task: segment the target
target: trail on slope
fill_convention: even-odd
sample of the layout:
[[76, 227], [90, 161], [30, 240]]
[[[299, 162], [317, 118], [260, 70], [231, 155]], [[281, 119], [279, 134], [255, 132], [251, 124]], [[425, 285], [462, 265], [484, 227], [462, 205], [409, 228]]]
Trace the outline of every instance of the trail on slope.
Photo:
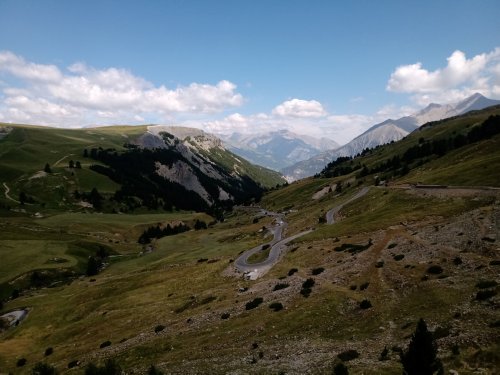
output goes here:
[[74, 154], [69, 154], [62, 157], [62, 158], [55, 162], [53, 166], [58, 166], [59, 163], [62, 162], [62, 161], [70, 156], [76, 155]]
[[10, 189], [4, 181], [3, 184], [3, 185], [5, 189], [5, 195], [6, 199], [7, 199], [19, 204], [20, 202], [16, 200], [9, 195]]

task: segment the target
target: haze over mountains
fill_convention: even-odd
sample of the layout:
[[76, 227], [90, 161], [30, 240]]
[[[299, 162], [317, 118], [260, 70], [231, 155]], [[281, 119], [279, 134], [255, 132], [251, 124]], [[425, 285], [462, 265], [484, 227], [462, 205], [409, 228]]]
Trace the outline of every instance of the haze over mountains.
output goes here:
[[353, 156], [361, 152], [366, 148], [372, 148], [382, 144], [400, 140], [423, 124], [431, 121], [435, 121], [459, 115], [474, 110], [478, 110], [491, 106], [500, 104], [500, 100], [494, 100], [487, 98], [477, 93], [455, 104], [447, 104], [443, 105], [434, 103], [430, 104], [425, 108], [413, 115], [394, 120], [390, 119], [384, 121], [371, 127], [366, 131], [348, 143], [336, 149], [331, 149], [318, 154], [309, 159], [298, 162], [291, 166], [280, 169], [287, 180], [292, 181], [311, 176], [319, 172], [331, 161], [342, 156]]
[[327, 138], [317, 138], [305, 135], [300, 135], [284, 129], [266, 133], [247, 135], [235, 132], [230, 135], [221, 136], [229, 150], [245, 158], [253, 163], [277, 170], [294, 164], [300, 161], [309, 159], [321, 152], [340, 147], [335, 141]]

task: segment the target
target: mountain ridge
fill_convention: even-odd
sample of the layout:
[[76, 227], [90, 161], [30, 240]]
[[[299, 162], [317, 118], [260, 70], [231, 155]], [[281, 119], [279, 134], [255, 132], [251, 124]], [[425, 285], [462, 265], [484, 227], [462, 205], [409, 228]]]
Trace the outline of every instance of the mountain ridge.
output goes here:
[[332, 161], [339, 157], [352, 156], [362, 152], [366, 148], [372, 148], [382, 144], [400, 140], [410, 133], [426, 123], [440, 120], [463, 114], [473, 110], [477, 110], [500, 104], [500, 100], [489, 99], [478, 93], [475, 93], [469, 97], [454, 104], [446, 104], [444, 105], [433, 103], [411, 116], [406, 116], [395, 120], [389, 119], [374, 125], [363, 133], [344, 145], [336, 149], [326, 151], [311, 158], [297, 163], [291, 166], [281, 169], [282, 173], [289, 182], [311, 176], [321, 171], [329, 161]]
[[275, 170], [280, 170], [284, 166], [291, 165], [299, 161], [307, 159], [323, 151], [340, 146], [334, 141], [327, 138], [317, 138], [310, 136], [297, 134], [285, 129], [280, 130], [250, 135], [241, 134], [236, 132], [229, 135], [221, 136], [229, 150], [253, 162]]

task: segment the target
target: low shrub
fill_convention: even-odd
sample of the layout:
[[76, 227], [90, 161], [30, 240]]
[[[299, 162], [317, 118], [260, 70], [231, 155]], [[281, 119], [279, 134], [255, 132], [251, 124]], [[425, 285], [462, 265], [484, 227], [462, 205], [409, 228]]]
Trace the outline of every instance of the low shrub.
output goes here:
[[69, 370], [70, 369], [76, 367], [79, 365], [79, 361], [78, 360], [74, 360], [70, 362], [69, 362], [67, 366]]
[[57, 373], [56, 369], [52, 366], [48, 364], [44, 363], [38, 363], [33, 367], [32, 371], [32, 375], [56, 375]]
[[293, 268], [289, 270], [288, 275], [288, 276], [292, 276], [294, 273], [298, 272], [298, 269], [297, 268]]
[[302, 288], [300, 292], [300, 294], [306, 298], [312, 293], [312, 289], [310, 288]]
[[364, 245], [354, 244], [345, 243], [340, 246], [334, 248], [334, 251], [339, 252], [346, 251], [352, 254], [355, 254], [363, 251], [368, 249], [368, 248], [372, 246], [372, 240], [370, 239], [368, 243], [369, 244]]
[[487, 300], [488, 299], [496, 295], [498, 293], [494, 290], [486, 289], [485, 290], [481, 290], [477, 292], [476, 296], [476, 300], [481, 301]]
[[304, 283], [303, 281], [302, 288], [312, 288], [315, 284], [315, 280], [312, 278], [308, 278]]
[[289, 284], [285, 283], [279, 283], [274, 286], [273, 291], [275, 291], [287, 288], [289, 287]]
[[156, 368], [154, 365], [151, 365], [149, 369], [148, 370], [147, 375], [164, 375], [164, 373]]
[[378, 261], [377, 261], [375, 265], [376, 268], [382, 268], [384, 265], [384, 261], [382, 260]]
[[496, 320], [496, 321], [491, 322], [489, 325], [490, 328], [496, 328], [500, 327], [500, 320]]
[[226, 313], [228, 312], [224, 313], [221, 315], [221, 319], [225, 320], [228, 319], [229, 319], [230, 315], [230, 313]]
[[108, 340], [100, 344], [100, 347], [101, 349], [106, 347], [111, 346], [111, 341]]
[[312, 275], [318, 275], [322, 273], [325, 269], [323, 267], [320, 267], [312, 269]]
[[17, 360], [16, 365], [18, 367], [23, 367], [27, 362], [28, 361], [24, 358], [21, 358]]
[[253, 300], [249, 302], [246, 303], [245, 308], [246, 310], [250, 310], [255, 308], [259, 306], [263, 301], [263, 298], [259, 297], [258, 297]]
[[360, 306], [361, 309], [368, 309], [372, 307], [372, 306], [371, 302], [367, 299], [363, 299], [365, 300], [361, 301]]
[[443, 268], [441, 266], [437, 265], [432, 265], [427, 269], [427, 273], [437, 275], [437, 274], [441, 274], [443, 272]]
[[279, 311], [283, 309], [283, 305], [279, 302], [274, 302], [269, 305], [269, 308], [275, 311], [275, 312]]
[[360, 290], [364, 290], [368, 288], [369, 284], [369, 282], [366, 282], [360, 285]]
[[44, 355], [44, 356], [48, 356], [52, 354], [53, 352], [53, 348], [51, 347], [49, 347], [45, 350]]
[[333, 373], [335, 375], [348, 375], [348, 369], [343, 363], [339, 363], [334, 366]]
[[158, 325], [154, 328], [154, 332], [157, 333], [161, 332], [162, 331], [166, 328], [164, 325]]
[[352, 349], [345, 351], [338, 354], [337, 357], [344, 362], [346, 362], [355, 359], [359, 357], [359, 353], [355, 350]]
[[404, 254], [396, 254], [398, 255], [394, 255], [393, 258], [395, 261], [399, 261], [403, 259], [404, 258]]
[[480, 280], [476, 285], [475, 284], [476, 288], [483, 289], [494, 287], [498, 285], [498, 283], [494, 280]]
[[381, 361], [385, 361], [389, 359], [388, 353], [389, 355], [389, 349], [388, 351], [387, 347], [384, 347], [383, 351], [381, 353], [378, 358], [380, 362]]

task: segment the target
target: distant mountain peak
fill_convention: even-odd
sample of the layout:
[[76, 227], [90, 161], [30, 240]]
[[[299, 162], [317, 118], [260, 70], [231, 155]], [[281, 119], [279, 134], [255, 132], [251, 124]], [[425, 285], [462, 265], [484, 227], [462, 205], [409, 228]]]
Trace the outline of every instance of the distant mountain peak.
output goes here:
[[255, 134], [249, 134], [233, 133], [230, 135], [221, 135], [227, 148], [236, 154], [241, 156], [254, 163], [273, 169], [278, 170], [302, 160], [308, 159], [326, 150], [337, 148], [338, 144], [332, 140], [327, 138], [318, 138], [310, 136], [298, 134], [287, 129], [279, 129], [263, 133]]
[[324, 152], [310, 159], [302, 161], [296, 164], [281, 170], [287, 179], [291, 181], [313, 175], [321, 170], [328, 162], [332, 161], [341, 156], [353, 156], [359, 153], [364, 149], [399, 140], [420, 126], [426, 123], [460, 115], [473, 110], [479, 110], [491, 106], [500, 104], [500, 100], [494, 100], [484, 97], [481, 93], [476, 93], [457, 103], [451, 104], [444, 104], [432, 103], [427, 106], [413, 115], [400, 118], [396, 120], [388, 119], [371, 127], [363, 133], [355, 138], [345, 145], [337, 149]]

